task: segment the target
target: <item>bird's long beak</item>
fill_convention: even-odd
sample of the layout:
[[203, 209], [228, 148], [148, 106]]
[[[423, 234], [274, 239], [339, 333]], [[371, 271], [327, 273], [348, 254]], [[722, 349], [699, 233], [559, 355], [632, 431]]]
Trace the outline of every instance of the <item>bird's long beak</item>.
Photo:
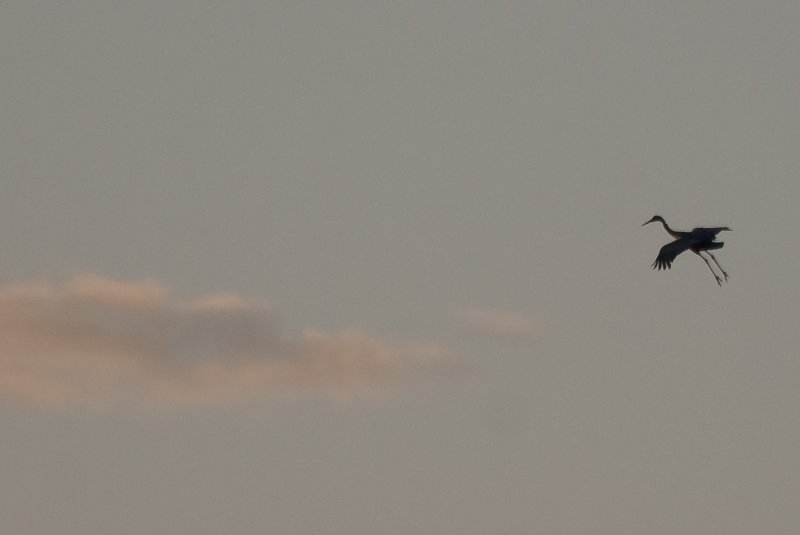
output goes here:
[[652, 220], [654, 219], [651, 219], [642, 224], [642, 226], [644, 226], [654, 221]]

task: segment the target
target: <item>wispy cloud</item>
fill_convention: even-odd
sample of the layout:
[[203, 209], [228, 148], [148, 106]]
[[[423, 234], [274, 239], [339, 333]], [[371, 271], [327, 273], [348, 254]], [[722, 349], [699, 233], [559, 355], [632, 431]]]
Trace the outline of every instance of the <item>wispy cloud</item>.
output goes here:
[[384, 395], [401, 385], [431, 374], [445, 373], [456, 368], [454, 359], [448, 350], [439, 344], [392, 343], [355, 329], [332, 333], [308, 329], [293, 340], [282, 332], [271, 309], [264, 304], [235, 295], [209, 295], [193, 300], [176, 299], [164, 285], [153, 281], [123, 282], [95, 276], [80, 276], [61, 284], [36, 282], [0, 287], [0, 395], [20, 402], [45, 406], [81, 406], [104, 407], [118, 403], [171, 404], [194, 404], [244, 401], [270, 395], [316, 395], [344, 398]]
[[495, 309], [476, 307], [470, 307], [456, 313], [456, 324], [459, 331], [465, 334], [496, 339], [531, 340], [535, 335], [533, 323], [528, 317], [517, 313]]

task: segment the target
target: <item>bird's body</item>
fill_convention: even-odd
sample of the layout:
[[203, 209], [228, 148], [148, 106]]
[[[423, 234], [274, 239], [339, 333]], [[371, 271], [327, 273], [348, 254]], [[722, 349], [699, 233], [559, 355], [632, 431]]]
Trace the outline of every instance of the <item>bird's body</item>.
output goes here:
[[653, 268], [658, 270], [671, 268], [671, 264], [678, 255], [686, 250], [690, 250], [699, 256], [705, 261], [715, 278], [717, 283], [721, 285], [722, 280], [716, 273], [708, 261], [700, 252], [706, 252], [720, 269], [726, 281], [729, 277], [710, 251], [722, 248], [725, 242], [715, 242], [717, 234], [723, 231], [730, 231], [729, 227], [698, 227], [689, 232], [672, 230], [661, 216], [656, 215], [642, 225], [657, 221], [661, 222], [664, 228], [675, 240], [663, 246], [653, 264]]

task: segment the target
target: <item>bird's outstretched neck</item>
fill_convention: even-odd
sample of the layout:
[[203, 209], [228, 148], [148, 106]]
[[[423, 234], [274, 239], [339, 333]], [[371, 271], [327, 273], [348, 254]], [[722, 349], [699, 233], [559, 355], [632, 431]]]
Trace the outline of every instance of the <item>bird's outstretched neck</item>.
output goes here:
[[680, 232], [676, 231], [669, 227], [669, 226], [665, 220], [662, 219], [660, 220], [666, 232], [676, 239], [682, 237], [682, 235]]
[[657, 215], [652, 218], [643, 224], [643, 226], [649, 223], [656, 221], [660, 222], [663, 226], [666, 232], [676, 239], [683, 237], [683, 233], [671, 229], [663, 217]]

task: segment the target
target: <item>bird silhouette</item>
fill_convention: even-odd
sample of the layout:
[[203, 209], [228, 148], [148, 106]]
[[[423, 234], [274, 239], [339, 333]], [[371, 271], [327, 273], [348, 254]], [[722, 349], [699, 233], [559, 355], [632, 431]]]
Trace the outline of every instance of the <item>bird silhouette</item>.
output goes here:
[[730, 227], [698, 227], [689, 232], [672, 230], [662, 216], [656, 215], [641, 225], [643, 226], [656, 221], [660, 221], [664, 228], [675, 240], [663, 246], [653, 264], [653, 269], [670, 269], [675, 258], [684, 251], [690, 250], [702, 258], [713, 274], [717, 282], [721, 287], [722, 279], [714, 270], [709, 261], [701, 252], [705, 252], [716, 264], [727, 282], [728, 275], [710, 251], [722, 248], [725, 243], [715, 241], [717, 234], [722, 231], [730, 231]]

